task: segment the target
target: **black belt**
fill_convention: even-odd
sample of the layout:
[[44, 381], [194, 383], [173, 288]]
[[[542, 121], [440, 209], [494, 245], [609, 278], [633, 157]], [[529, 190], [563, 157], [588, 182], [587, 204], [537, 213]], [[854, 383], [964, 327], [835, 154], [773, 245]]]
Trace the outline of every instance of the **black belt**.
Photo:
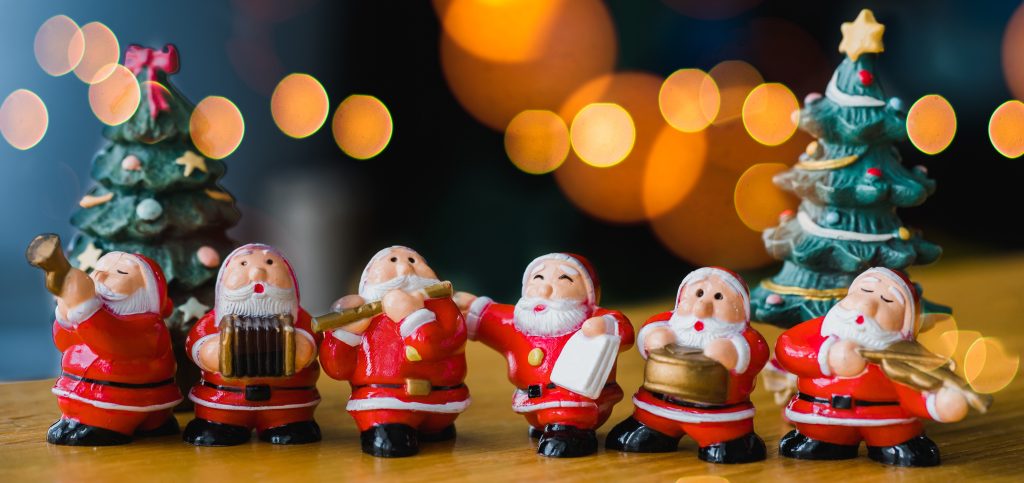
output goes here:
[[648, 391], [653, 397], [673, 405], [688, 408], [697, 409], [718, 410], [731, 408], [746, 404], [746, 402], [730, 404], [709, 404], [686, 401], [672, 396], [651, 391]]
[[171, 378], [161, 381], [149, 383], [128, 383], [112, 381], [107, 381], [88, 378], [72, 374], [66, 372], [62, 372], [61, 376], [74, 380], [88, 383], [128, 389], [144, 389], [162, 387], [162, 386], [174, 384], [174, 378]]
[[850, 396], [846, 395], [834, 395], [829, 399], [816, 397], [805, 393], [799, 392], [797, 398], [804, 401], [820, 404], [825, 404], [837, 409], [851, 409], [856, 406], [868, 407], [875, 406], [895, 406], [901, 404], [897, 401], [870, 401], [854, 399]]
[[211, 383], [205, 380], [201, 380], [200, 384], [222, 391], [238, 393], [244, 393], [246, 401], [253, 401], [257, 402], [270, 400], [272, 390], [314, 390], [316, 386], [276, 386], [272, 387], [266, 384], [246, 385], [242, 387], [234, 386], [224, 386]]
[[[364, 385], [353, 385], [351, 389], [355, 390], [367, 387], [374, 388], [403, 389], [407, 388], [406, 384], [366, 384]], [[460, 383], [460, 384], [444, 386], [431, 386], [431, 391], [440, 391], [461, 389], [465, 387], [465, 383]]]
[[[528, 397], [532, 399], [542, 397], [544, 389], [550, 390], [554, 389], [558, 387], [555, 383], [547, 383], [546, 385], [536, 384], [527, 386], [526, 389], [519, 389], [526, 393]], [[606, 383], [604, 387], [606, 387], [617, 384], [614, 382]]]

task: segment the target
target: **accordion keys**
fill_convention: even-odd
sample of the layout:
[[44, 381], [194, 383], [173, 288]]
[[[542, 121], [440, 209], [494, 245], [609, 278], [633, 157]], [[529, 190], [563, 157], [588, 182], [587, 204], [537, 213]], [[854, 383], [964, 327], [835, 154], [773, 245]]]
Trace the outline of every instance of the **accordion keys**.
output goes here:
[[291, 315], [257, 317], [226, 315], [220, 320], [220, 366], [222, 376], [232, 378], [255, 377], [277, 377], [293, 375], [295, 371], [295, 332]]

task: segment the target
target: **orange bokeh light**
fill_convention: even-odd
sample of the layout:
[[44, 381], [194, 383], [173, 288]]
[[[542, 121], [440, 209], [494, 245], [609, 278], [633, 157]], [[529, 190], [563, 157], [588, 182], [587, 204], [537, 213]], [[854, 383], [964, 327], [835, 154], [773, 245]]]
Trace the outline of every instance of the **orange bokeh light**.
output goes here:
[[659, 93], [659, 107], [664, 118], [674, 128], [684, 132], [695, 132], [705, 129], [716, 117], [720, 107], [721, 99], [717, 85], [712, 77], [698, 69], [680, 69], [669, 76], [663, 84]]
[[573, 119], [570, 129], [570, 140], [573, 149], [582, 161], [594, 167], [607, 168], [621, 162], [632, 150], [636, 135], [636, 131], [632, 118], [626, 110], [618, 104], [601, 102], [589, 104], [579, 111]]
[[233, 153], [240, 144], [244, 136], [245, 128], [244, 120], [240, 111], [234, 103], [228, 99], [220, 96], [208, 96], [197, 104], [190, 118], [190, 135], [195, 146], [205, 157], [213, 159], [222, 159]]
[[332, 130], [335, 141], [341, 150], [353, 158], [363, 160], [374, 157], [384, 150], [390, 141], [393, 131], [393, 121], [390, 113], [386, 106], [377, 98], [369, 95], [351, 95], [340, 103], [334, 114], [332, 121]]
[[957, 125], [956, 116], [952, 107], [944, 97], [936, 94], [929, 94], [916, 101], [908, 111], [906, 123], [908, 136], [913, 145], [923, 153], [931, 155], [938, 154], [947, 148], [955, 136]]
[[721, 62], [712, 68], [708, 73], [717, 86], [720, 97], [720, 105], [718, 113], [713, 122], [716, 126], [741, 117], [743, 106], [750, 91], [763, 82], [763, 78], [757, 70], [747, 62], [735, 60]]
[[657, 217], [667, 212], [683, 201], [690, 192], [695, 189], [704, 171], [708, 154], [707, 137], [704, 132], [688, 133], [680, 132], [669, 126], [664, 126], [658, 134], [647, 156], [647, 163], [642, 186], [642, 196], [645, 214], [649, 218]]
[[1002, 61], [1004, 76], [1010, 91], [1016, 99], [1024, 98], [1024, 5], [1020, 5], [1012, 15], [1004, 31], [1002, 43]]
[[1004, 388], [1016, 377], [1020, 364], [1020, 358], [1019, 354], [1010, 353], [998, 339], [991, 337], [983, 337], [974, 341], [965, 353], [964, 362], [964, 369], [965, 377], [972, 388], [976, 391], [987, 394], [995, 393]]
[[799, 205], [799, 199], [791, 193], [784, 191], [773, 183], [774, 176], [789, 169], [788, 165], [780, 163], [763, 163], [752, 166], [740, 176], [734, 191], [734, 202], [737, 213], [742, 222], [750, 229], [759, 232], [778, 224], [779, 214], [786, 210], [795, 210]]
[[742, 106], [742, 119], [745, 127], [750, 136], [762, 144], [773, 146], [781, 144], [787, 140], [796, 132], [797, 126], [793, 113], [799, 110], [799, 104], [794, 94], [784, 85], [777, 83], [766, 83], [758, 86], [750, 91]]
[[35, 93], [26, 89], [18, 89], [7, 96], [0, 107], [0, 133], [9, 144], [18, 150], [26, 150], [35, 146], [44, 136], [48, 127], [48, 112], [44, 103]]
[[993, 113], [990, 120], [988, 129], [991, 142], [994, 148], [1003, 156], [1013, 159], [1020, 157], [1024, 152], [1024, 103], [1018, 100], [1010, 100], [999, 106]]
[[50, 18], [41, 25], [36, 34], [34, 41], [34, 54], [39, 65], [48, 75], [59, 76], [69, 73], [78, 65], [82, 58], [85, 50], [84, 35], [76, 23], [70, 18], [64, 15], [57, 15]]
[[542, 52], [553, 29], [559, 28], [557, 22], [560, 12], [568, 2], [562, 0], [443, 0], [437, 1], [444, 31], [462, 48], [476, 56], [486, 59], [503, 62], [520, 62], [536, 58]]
[[139, 105], [141, 97], [140, 86], [134, 74], [128, 69], [121, 65], [114, 64], [111, 70], [111, 74], [101, 81], [90, 85], [88, 92], [90, 106], [93, 112], [100, 121], [108, 125], [118, 125], [128, 120], [133, 116]]
[[924, 326], [918, 335], [916, 340], [931, 352], [949, 358], [953, 357], [956, 349], [959, 336], [957, 324], [953, 316], [948, 314], [927, 314]]
[[292, 73], [283, 78], [274, 89], [271, 99], [271, 111], [274, 121], [281, 131], [292, 138], [305, 138], [317, 132], [323, 125], [327, 118], [329, 110], [329, 100], [325, 89], [317, 79], [307, 74], [299, 73]]
[[543, 174], [556, 170], [565, 160], [570, 149], [569, 131], [564, 121], [556, 113], [545, 110], [526, 110], [515, 116], [505, 130], [504, 142], [507, 155], [514, 165], [524, 172], [531, 174]]
[[105, 25], [99, 22], [91, 22], [81, 27], [81, 32], [84, 39], [84, 52], [74, 71], [75, 75], [82, 81], [91, 85], [103, 81], [114, 72], [120, 57], [120, 48], [116, 35]]

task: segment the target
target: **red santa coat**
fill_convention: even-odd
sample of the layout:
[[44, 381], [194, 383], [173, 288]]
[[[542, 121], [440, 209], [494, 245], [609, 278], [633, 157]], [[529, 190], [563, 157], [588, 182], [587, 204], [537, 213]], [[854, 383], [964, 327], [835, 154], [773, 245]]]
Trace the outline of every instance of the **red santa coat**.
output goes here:
[[[690, 407], [665, 401], [642, 387], [632, 399], [637, 408], [667, 419], [682, 423], [716, 423], [746, 420], [753, 417], [755, 413], [753, 405], [750, 401], [750, 396], [755, 386], [758, 374], [768, 361], [770, 354], [767, 341], [747, 323], [743, 331], [729, 339], [737, 350], [738, 358], [736, 366], [730, 373], [726, 401], [717, 407]], [[643, 357], [647, 357], [644, 340], [651, 330], [660, 327], [668, 327], [673, 312], [669, 311], [652, 316], [645, 322], [638, 335], [638, 347]]]
[[[350, 411], [402, 410], [449, 414], [462, 413], [470, 403], [468, 388], [463, 384], [466, 374], [466, 364], [464, 351], [466, 340], [466, 327], [462, 314], [450, 297], [424, 300], [424, 307], [410, 314], [397, 323], [383, 313], [374, 317], [361, 336], [338, 329], [325, 336], [320, 348], [320, 359], [326, 374], [335, 379], [350, 381], [353, 391], [346, 409]], [[409, 395], [406, 390], [407, 379], [427, 380], [432, 387], [428, 395]]]
[[[190, 392], [189, 398], [198, 405], [216, 409], [237, 410], [267, 410], [290, 409], [316, 406], [321, 401], [315, 385], [319, 375], [319, 367], [315, 359], [307, 366], [288, 377], [242, 378], [225, 378], [218, 372], [202, 370], [202, 381], [194, 386]], [[186, 351], [198, 365], [198, 352], [203, 343], [219, 333], [215, 311], [211, 310], [194, 325], [186, 340]], [[311, 330], [311, 317], [304, 309], [299, 308], [297, 319], [294, 325], [296, 337], [305, 337], [316, 347], [321, 339]], [[270, 398], [262, 401], [250, 401], [246, 399], [244, 390], [246, 385], [268, 385], [270, 389]], [[219, 389], [210, 385], [237, 389], [233, 390]]]
[[[554, 337], [524, 334], [514, 326], [514, 305], [496, 304], [489, 297], [478, 297], [471, 306], [467, 320], [470, 339], [479, 341], [503, 354], [508, 362], [508, 379], [517, 388], [513, 396], [513, 410], [519, 413], [526, 413], [551, 408], [598, 407], [598, 401], [557, 386], [551, 387], [551, 373], [565, 344], [579, 329]], [[591, 317], [603, 317], [610, 328], [620, 338], [619, 353], [628, 350], [634, 344], [634, 331], [628, 319], [620, 312], [598, 307], [579, 324]], [[530, 386], [540, 386], [541, 396], [530, 398], [528, 392]], [[607, 385], [616, 384], [616, 361], [608, 377]], [[530, 353], [539, 354], [540, 360], [537, 364], [531, 364]]]
[[58, 396], [85, 403], [101, 409], [141, 412], [156, 412], [176, 406], [183, 399], [174, 381], [176, 365], [168, 330], [159, 314], [147, 313], [116, 315], [103, 306], [97, 297], [69, 311], [65, 320], [58, 315], [53, 327], [54, 342], [58, 350], [62, 351], [62, 374], [51, 391]]
[[[820, 334], [824, 316], [798, 325], [784, 332], [779, 338], [776, 345], [776, 358], [785, 369], [798, 377], [798, 394], [786, 407], [786, 417], [796, 423], [862, 427], [888, 426], [915, 422], [917, 417], [935, 419], [934, 394], [926, 394], [895, 382], [888, 378], [877, 364], [869, 363], [862, 374], [852, 377], [842, 377], [833, 375], [827, 364], [827, 354], [836, 337], [824, 337]], [[850, 408], [844, 408], [845, 404], [847, 398]], [[813, 398], [822, 401], [807, 401]]]

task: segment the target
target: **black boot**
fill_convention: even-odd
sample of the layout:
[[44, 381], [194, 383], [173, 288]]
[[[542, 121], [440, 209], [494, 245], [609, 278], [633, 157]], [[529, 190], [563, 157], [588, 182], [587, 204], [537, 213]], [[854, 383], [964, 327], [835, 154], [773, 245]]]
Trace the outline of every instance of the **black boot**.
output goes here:
[[606, 448], [626, 452], [655, 453], [676, 451], [681, 437], [675, 438], [650, 428], [631, 416], [618, 424], [608, 433], [606, 440]]
[[829, 443], [812, 439], [802, 434], [797, 430], [792, 430], [780, 440], [779, 449], [779, 455], [792, 458], [811, 460], [832, 460], [851, 459], [857, 457], [859, 445], [842, 445]]
[[595, 431], [580, 429], [573, 426], [557, 424], [549, 424], [545, 428], [538, 444], [538, 453], [548, 457], [558, 457], [562, 458], [588, 456], [597, 452], [597, 440]]
[[734, 464], [761, 461], [766, 459], [766, 449], [764, 441], [756, 434], [752, 432], [738, 438], [702, 447], [698, 450], [698, 458], [709, 463]]
[[528, 430], [528, 434], [529, 438], [533, 439], [537, 439], [541, 438], [543, 434], [543, 430], [529, 425]]
[[889, 465], [911, 467], [921, 467], [936, 466], [940, 464], [940, 452], [935, 443], [924, 435], [920, 435], [898, 445], [883, 447], [868, 446], [868, 458]]
[[314, 420], [289, 423], [284, 425], [266, 429], [258, 434], [260, 440], [274, 444], [303, 444], [317, 442], [321, 440], [321, 433], [320, 428]]
[[439, 431], [428, 433], [421, 432], [418, 437], [419, 441], [426, 442], [438, 442], [452, 440], [456, 438], [456, 429], [454, 424], [452, 424]]
[[139, 429], [135, 431], [134, 437], [155, 437], [173, 435], [180, 433], [180, 427], [175, 417], [171, 415], [159, 426], [155, 428], [146, 430]]
[[132, 441], [131, 436], [108, 429], [87, 425], [75, 420], [61, 418], [50, 427], [47, 433], [47, 442], [56, 445], [81, 446], [109, 446], [126, 444]]
[[373, 427], [361, 433], [361, 444], [363, 452], [378, 457], [401, 457], [412, 456], [418, 453], [418, 438], [417, 431], [412, 427], [401, 424], [381, 424]]
[[182, 435], [185, 442], [198, 446], [233, 446], [246, 443], [251, 438], [251, 430], [245, 427], [215, 422], [195, 417], [186, 427]]

